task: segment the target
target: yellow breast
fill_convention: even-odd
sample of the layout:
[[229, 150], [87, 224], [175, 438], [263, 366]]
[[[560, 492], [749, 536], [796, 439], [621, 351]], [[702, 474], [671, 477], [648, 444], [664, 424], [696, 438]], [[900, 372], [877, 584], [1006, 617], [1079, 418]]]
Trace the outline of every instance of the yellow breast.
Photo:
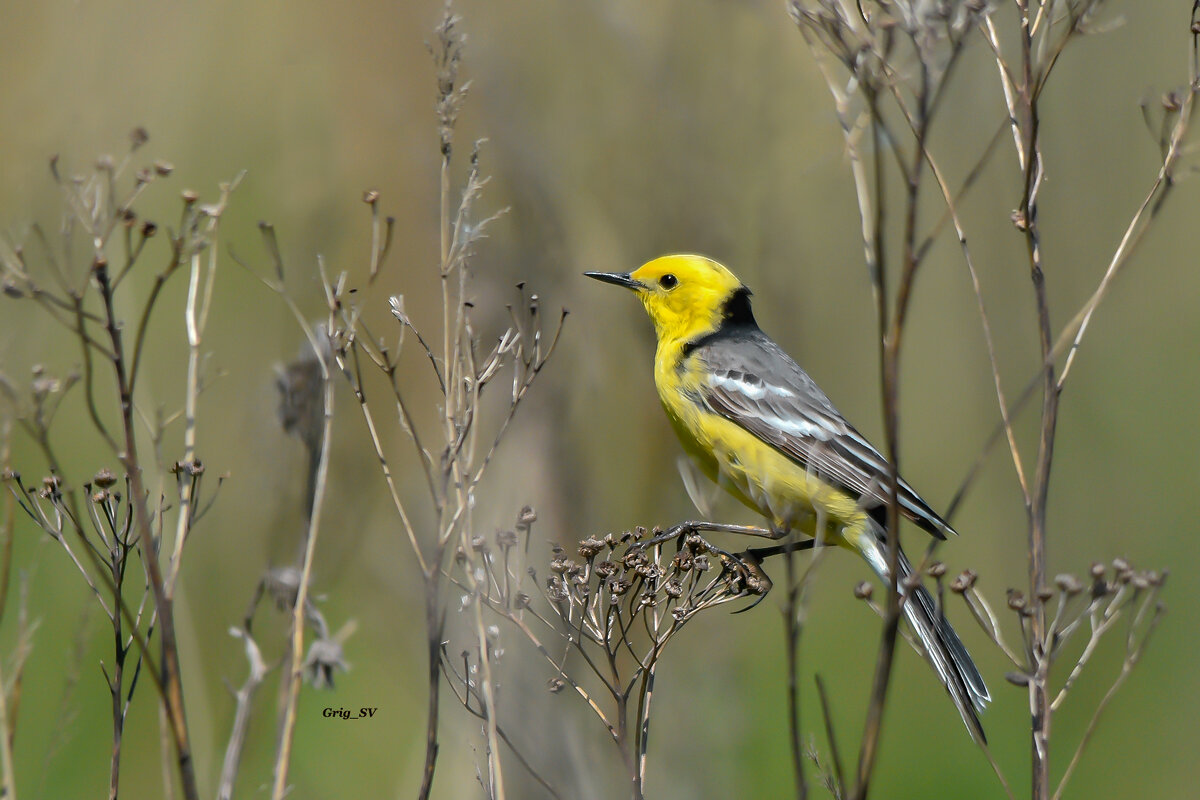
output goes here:
[[660, 347], [656, 356], [655, 377], [660, 399], [684, 448], [705, 474], [746, 505], [769, 519], [777, 530], [800, 531], [814, 536], [818, 520], [822, 520], [826, 538], [842, 538], [843, 530], [856, 536], [866, 515], [853, 496], [833, 486], [732, 421], [714, 413], [697, 403], [704, 374], [686, 358], [681, 358], [682, 348]]

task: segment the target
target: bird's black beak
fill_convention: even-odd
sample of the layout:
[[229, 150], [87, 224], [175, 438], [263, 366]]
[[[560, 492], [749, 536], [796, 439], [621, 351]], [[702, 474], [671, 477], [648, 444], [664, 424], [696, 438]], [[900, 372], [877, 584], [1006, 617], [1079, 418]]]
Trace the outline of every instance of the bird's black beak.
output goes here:
[[631, 289], [635, 289], [642, 288], [642, 284], [631, 277], [629, 273], [584, 272], [584, 275], [597, 280], [621, 286]]

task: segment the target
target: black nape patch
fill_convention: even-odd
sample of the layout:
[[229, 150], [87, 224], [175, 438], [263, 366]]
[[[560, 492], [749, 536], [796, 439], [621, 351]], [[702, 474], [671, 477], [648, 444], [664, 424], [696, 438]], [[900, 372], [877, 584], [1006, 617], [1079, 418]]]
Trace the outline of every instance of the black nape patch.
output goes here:
[[725, 302], [722, 314], [722, 323], [730, 325], [754, 325], [755, 321], [751, 306], [750, 299], [751, 291], [746, 287], [741, 285]]
[[698, 348], [718, 338], [744, 336], [747, 332], [759, 330], [750, 305], [750, 290], [744, 286], [739, 286], [723, 304], [721, 321], [716, 330], [705, 334], [685, 344], [681, 354], [685, 358], [689, 356]]

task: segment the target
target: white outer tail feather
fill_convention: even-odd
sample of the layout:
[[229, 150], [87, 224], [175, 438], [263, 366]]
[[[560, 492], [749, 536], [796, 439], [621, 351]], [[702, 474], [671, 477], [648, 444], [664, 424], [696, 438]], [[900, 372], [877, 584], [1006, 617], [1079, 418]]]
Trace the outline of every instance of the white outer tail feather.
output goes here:
[[[926, 656], [953, 700], [968, 731], [974, 739], [982, 744], [986, 743], [986, 737], [977, 715], [992, 698], [969, 654], [927, 590], [921, 585], [906, 594], [903, 580], [912, 573], [912, 567], [902, 550], [899, 555], [900, 586], [903, 613], [924, 649]], [[886, 544], [882, 540], [881, 530], [873, 529], [870, 533], [859, 537], [859, 550], [882, 581], [890, 582]]]

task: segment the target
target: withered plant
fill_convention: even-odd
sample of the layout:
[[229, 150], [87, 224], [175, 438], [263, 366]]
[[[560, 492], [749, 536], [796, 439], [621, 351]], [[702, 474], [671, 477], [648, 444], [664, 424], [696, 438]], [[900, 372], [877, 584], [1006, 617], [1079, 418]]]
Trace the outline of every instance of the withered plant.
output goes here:
[[[1052, 580], [1047, 560], [1047, 503], [1061, 395], [1092, 317], [1177, 184], [1200, 76], [1198, 5], [1179, 17], [1180, 45], [1191, 35], [1190, 69], [1185, 88], [1164, 94], [1161, 112], [1149, 126], [1161, 163], [1106, 265], [1100, 265], [1095, 291], [1060, 331], [1052, 328], [1039, 202], [1046, 169], [1041, 118], [1046, 89], [1064, 52], [1082, 37], [1107, 29], [1101, 0], [916, 2], [841, 2], [837, 0], [793, 0], [787, 5], [828, 85], [842, 133], [860, 213], [864, 258], [875, 295], [886, 449], [892, 465], [888, 528], [896, 531], [899, 518], [895, 495], [899, 461], [899, 374], [903, 340], [917, 276], [935, 242], [952, 229], [973, 286], [995, 386], [1000, 421], [979, 462], [997, 441], [1006, 441], [1028, 520], [1028, 587], [1008, 592], [1007, 605], [1016, 613], [1022, 645], [1008, 646], [1001, 624], [967, 572], [951, 584], [1016, 671], [1009, 678], [1029, 691], [1033, 798], [1060, 797], [1103, 709], [1140, 657], [1160, 614], [1161, 572], [1135, 572], [1119, 561], [1109, 579], [1103, 566], [1093, 566], [1091, 587], [1066, 574]], [[1036, 318], [1041, 361], [1028, 368], [1038, 376], [1014, 396], [1002, 378], [979, 271], [990, 266], [971, 247], [959, 208], [987, 165], [1004, 153], [1004, 140], [1010, 140], [1009, 159], [1021, 178], [1015, 211], [1000, 207], [1023, 241]], [[983, 48], [994, 61], [1003, 104], [996, 110], [994, 135], [978, 145], [975, 162], [961, 177], [948, 174], [931, 144], [933, 127], [953, 125], [958, 111], [947, 103], [948, 90], [968, 48]], [[1050, 722], [1100, 639], [1121, 617], [1128, 620], [1124, 663], [1056, 785], [1050, 778]], [[869, 708], [853, 778], [826, 775], [826, 783], [837, 798], [867, 796], [880, 738], [905, 587], [893, 581], [879, 610], [884, 620]], [[1012, 421], [1032, 398], [1040, 416], [1039, 436], [1033, 448], [1020, 442]], [[1073, 634], [1083, 626], [1090, 630], [1089, 642], [1064, 679], [1051, 672]], [[951, 514], [978, 471], [976, 463], [951, 507]], [[927, 562], [941, 591], [944, 568]], [[808, 793], [801, 770], [797, 770], [797, 796]], [[1006, 793], [1013, 795], [997, 763], [991, 761]], [[940, 201], [940, 213], [927, 217], [932, 201]], [[888, 554], [894, 570], [897, 549]]]

